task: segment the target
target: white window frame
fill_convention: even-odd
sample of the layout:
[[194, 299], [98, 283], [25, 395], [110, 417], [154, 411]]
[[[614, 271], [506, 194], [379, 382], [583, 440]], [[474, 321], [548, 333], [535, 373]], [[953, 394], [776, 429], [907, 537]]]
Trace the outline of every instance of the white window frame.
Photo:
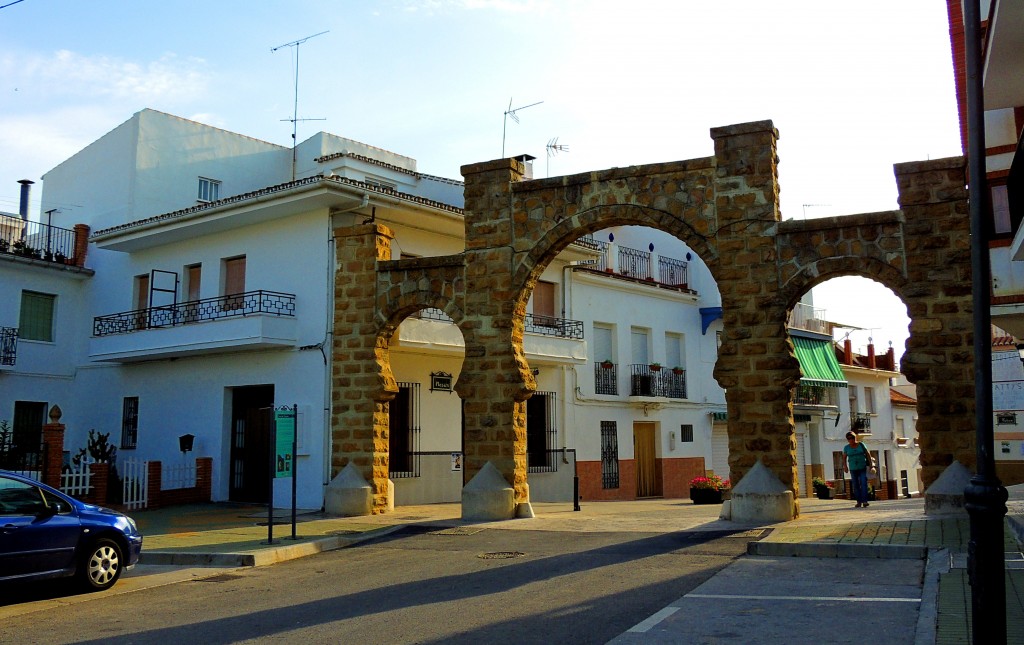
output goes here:
[[198, 177], [198, 186], [197, 201], [201, 203], [208, 203], [218, 201], [220, 189], [222, 182], [214, 179], [203, 177]]

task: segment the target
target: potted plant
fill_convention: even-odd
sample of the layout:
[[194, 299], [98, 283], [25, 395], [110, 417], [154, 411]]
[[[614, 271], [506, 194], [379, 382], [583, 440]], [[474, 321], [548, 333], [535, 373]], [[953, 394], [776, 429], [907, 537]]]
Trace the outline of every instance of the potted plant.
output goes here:
[[661, 370], [661, 366], [662, 367], [660, 363], [654, 362], [649, 365], [649, 369], [653, 372], [657, 372]]
[[615, 366], [611, 359], [606, 359], [600, 362], [600, 364], [601, 368], [606, 369], [610, 369]]
[[693, 478], [690, 482], [690, 498], [694, 504], [717, 504], [722, 503], [724, 494], [730, 489], [730, 480], [722, 480], [720, 476], [716, 475], [705, 476]]
[[67, 259], [65, 255], [62, 252], [58, 251], [54, 255], [54, 261], [60, 264], [65, 264]]
[[814, 477], [812, 480], [812, 484], [816, 494], [819, 499], [832, 499], [833, 487], [833, 482], [824, 480], [819, 477]]
[[676, 366], [672, 368], [672, 370], [673, 374], [679, 376], [679, 375], [683, 375], [685, 371], [683, 367], [677, 366]]

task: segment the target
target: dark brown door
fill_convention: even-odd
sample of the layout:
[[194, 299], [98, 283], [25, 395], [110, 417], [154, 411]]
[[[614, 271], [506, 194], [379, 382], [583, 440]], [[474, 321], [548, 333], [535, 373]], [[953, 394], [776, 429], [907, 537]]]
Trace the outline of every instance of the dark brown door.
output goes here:
[[231, 501], [265, 503], [269, 500], [270, 484], [270, 457], [273, 417], [274, 385], [262, 385], [233, 388], [232, 393], [232, 411], [229, 497]]

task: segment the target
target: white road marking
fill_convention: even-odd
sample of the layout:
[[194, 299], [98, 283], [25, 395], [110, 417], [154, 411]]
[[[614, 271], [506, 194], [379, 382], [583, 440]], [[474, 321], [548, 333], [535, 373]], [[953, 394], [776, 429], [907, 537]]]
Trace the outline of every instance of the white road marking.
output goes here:
[[810, 596], [773, 596], [751, 595], [711, 594], [688, 594], [683, 598], [722, 599], [763, 600], [786, 600], [809, 601], [872, 602], [893, 602], [920, 603], [922, 599], [912, 598], [881, 598], [859, 597], [832, 597]]
[[628, 630], [629, 633], [645, 633], [666, 618], [677, 612], [681, 608], [669, 606], [659, 611], [643, 621]]

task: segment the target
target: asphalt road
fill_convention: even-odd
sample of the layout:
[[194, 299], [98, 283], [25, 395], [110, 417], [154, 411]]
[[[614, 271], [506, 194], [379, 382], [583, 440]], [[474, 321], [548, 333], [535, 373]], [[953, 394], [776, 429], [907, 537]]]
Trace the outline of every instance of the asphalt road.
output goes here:
[[448, 530], [414, 527], [358, 546], [267, 567], [229, 571], [211, 578], [83, 600], [81, 596], [55, 607], [52, 600], [39, 602], [39, 612], [22, 605], [19, 613], [0, 622], [0, 642], [35, 643], [222, 643], [258, 642], [395, 643], [475, 642], [500, 643], [605, 643], [693, 589], [743, 554], [750, 536], [742, 533], [579, 533], [462, 527]]

